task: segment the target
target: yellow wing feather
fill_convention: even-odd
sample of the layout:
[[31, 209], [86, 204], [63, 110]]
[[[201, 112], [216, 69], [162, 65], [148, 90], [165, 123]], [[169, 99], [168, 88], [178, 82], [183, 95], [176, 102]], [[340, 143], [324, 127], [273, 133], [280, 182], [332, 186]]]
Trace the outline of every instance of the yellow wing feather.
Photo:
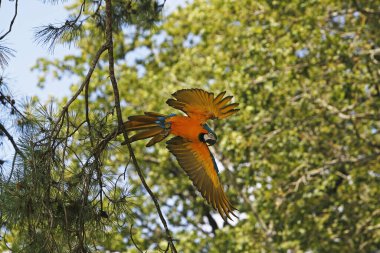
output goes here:
[[220, 214], [225, 219], [227, 217], [231, 219], [230, 213], [235, 216], [233, 212], [234, 208], [229, 201], [223, 189], [218, 177], [215, 161], [206, 144], [201, 142], [191, 142], [177, 136], [167, 142], [167, 147], [172, 154], [176, 157], [180, 165], [184, 170], [202, 195]]
[[175, 99], [168, 99], [167, 104], [186, 113], [189, 117], [198, 119], [203, 122], [207, 121], [209, 119], [213, 119], [217, 118], [222, 119], [227, 117], [238, 111], [240, 109], [235, 109], [238, 105], [238, 103], [234, 103], [228, 104], [231, 100], [232, 96], [224, 97], [226, 91], [222, 92], [214, 98], [214, 94], [205, 91], [200, 89], [182, 89], [172, 94]]

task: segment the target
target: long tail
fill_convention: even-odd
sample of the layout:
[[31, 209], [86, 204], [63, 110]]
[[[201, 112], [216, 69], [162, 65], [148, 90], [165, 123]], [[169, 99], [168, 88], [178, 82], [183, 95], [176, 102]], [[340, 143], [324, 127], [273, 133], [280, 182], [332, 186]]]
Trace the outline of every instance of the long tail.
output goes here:
[[173, 116], [173, 115], [166, 116], [162, 114], [151, 112], [145, 112], [144, 115], [140, 115], [132, 116], [128, 117], [128, 121], [124, 123], [124, 128], [125, 126], [127, 131], [139, 131], [130, 138], [130, 142], [133, 142], [139, 140], [148, 138], [153, 137], [146, 145], [148, 147], [154, 145], [154, 144], [163, 140], [170, 134], [171, 126], [170, 122], [166, 122], [166, 118]]

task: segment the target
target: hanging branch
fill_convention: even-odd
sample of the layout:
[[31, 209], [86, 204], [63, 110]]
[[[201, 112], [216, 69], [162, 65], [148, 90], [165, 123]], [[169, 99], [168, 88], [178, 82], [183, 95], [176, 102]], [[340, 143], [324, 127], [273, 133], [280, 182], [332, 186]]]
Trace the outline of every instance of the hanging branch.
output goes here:
[[2, 131], [7, 137], [11, 143], [16, 153], [17, 153], [22, 157], [24, 158], [24, 155], [18, 147], [12, 136], [6, 129], [3, 124], [0, 123], [0, 131]]
[[123, 132], [124, 142], [127, 146], [132, 159], [133, 164], [136, 169], [142, 183], [144, 187], [147, 191], [152, 199], [154, 203], [158, 213], [161, 221], [165, 229], [167, 240], [171, 248], [172, 252], [177, 252], [173, 242], [173, 238], [171, 237], [171, 233], [167, 225], [167, 223], [163, 215], [159, 204], [156, 197], [147, 184], [142, 173], [142, 171], [138, 164], [138, 163], [132, 148], [126, 130], [123, 126], [123, 122], [121, 109], [119, 92], [114, 70], [113, 42], [112, 29], [112, 7], [111, 0], [106, 0], [106, 36], [109, 60], [109, 73], [113, 89], [118, 122], [118, 130]]
[[[11, 31], [14, 23], [17, 16], [18, 6], [18, 0], [16, 0], [15, 3], [15, 12], [13, 17], [10, 23], [9, 28], [7, 32], [1, 36], [0, 35], [0, 40], [4, 39]], [[1, 1], [0, 3], [1, 5]]]

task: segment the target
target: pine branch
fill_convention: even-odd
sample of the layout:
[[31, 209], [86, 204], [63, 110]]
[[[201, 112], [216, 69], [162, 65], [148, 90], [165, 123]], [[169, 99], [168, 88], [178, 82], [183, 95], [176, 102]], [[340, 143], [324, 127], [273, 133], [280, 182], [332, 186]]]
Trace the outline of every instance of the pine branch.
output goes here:
[[48, 49], [53, 52], [55, 45], [59, 42], [63, 42], [69, 43], [75, 40], [78, 36], [81, 30], [82, 22], [78, 22], [80, 17], [81, 17], [85, 7], [86, 0], [84, 0], [81, 5], [79, 10], [79, 14], [75, 18], [66, 20], [62, 25], [58, 26], [51, 24], [46, 26], [42, 26], [41, 29], [36, 31], [35, 36], [35, 41], [40, 44], [46, 45], [49, 44]]
[[0, 68], [4, 68], [8, 63], [8, 59], [9, 60], [11, 56], [14, 56], [14, 50], [5, 46], [0, 45]]
[[113, 89], [118, 122], [118, 130], [122, 130], [123, 135], [124, 139], [124, 144], [126, 144], [132, 158], [132, 161], [136, 169], [142, 183], [144, 187], [147, 191], [152, 199], [155, 205], [161, 221], [165, 229], [167, 239], [170, 246], [172, 252], [177, 252], [173, 242], [173, 238], [171, 237], [171, 233], [167, 225], [167, 223], [163, 215], [159, 204], [156, 197], [147, 184], [142, 173], [142, 171], [138, 164], [138, 163], [128, 137], [126, 130], [123, 126], [123, 122], [121, 109], [120, 102], [120, 98], [117, 81], [116, 81], [114, 69], [113, 43], [112, 26], [112, 5], [111, 0], [106, 0], [106, 34], [109, 62], [109, 73]]
[[[15, 100], [10, 97], [11, 96], [4, 94], [1, 90], [0, 93], [0, 101], [3, 105], [8, 104], [9, 104], [13, 112], [17, 113], [20, 116], [25, 120], [27, 120], [27, 119], [23, 113], [19, 111], [15, 105]], [[1, 86], [1, 82], [0, 84]]]
[[13, 138], [13, 137], [7, 130], [1, 122], [0, 125], [0, 131], [2, 131], [7, 137], [11, 143], [16, 153], [17, 153], [22, 157], [24, 158], [24, 154], [23, 153], [18, 147], [16, 143]]
[[78, 33], [80, 29], [80, 26], [74, 23], [73, 23], [66, 21], [67, 22], [58, 27], [54, 25], [50, 24], [46, 26], [43, 26], [41, 30], [36, 31], [35, 36], [35, 40], [38, 44], [49, 45], [48, 48], [49, 51], [53, 51], [56, 44], [61, 41], [66, 41], [70, 42], [74, 40], [77, 36]]
[[101, 55], [107, 49], [107, 45], [103, 44], [99, 50], [97, 52], [91, 64], [87, 74], [79, 89], [77, 91], [65, 105], [62, 110], [59, 116], [53, 127], [52, 135], [53, 134], [55, 133], [58, 134], [60, 130], [60, 127], [58, 127], [59, 122], [61, 122], [65, 114], [68, 110], [70, 106], [77, 98], [82, 92], [85, 87], [89, 82]]
[[10, 183], [11, 179], [12, 178], [15, 167], [17, 155], [17, 152], [16, 152], [13, 157], [13, 159], [10, 174], [9, 172], [9, 176], [7, 182], [8, 183]]

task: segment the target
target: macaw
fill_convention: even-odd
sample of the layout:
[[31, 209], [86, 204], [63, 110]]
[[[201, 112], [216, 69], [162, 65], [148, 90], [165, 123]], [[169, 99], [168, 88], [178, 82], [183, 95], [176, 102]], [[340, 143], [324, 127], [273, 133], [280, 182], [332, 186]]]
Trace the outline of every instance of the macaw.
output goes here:
[[146, 112], [142, 115], [130, 116], [124, 126], [125, 126], [127, 131], [140, 131], [130, 138], [130, 142], [152, 137], [146, 146], [148, 147], [163, 140], [170, 134], [175, 135], [175, 137], [166, 142], [167, 148], [176, 158], [179, 164], [186, 173], [203, 197], [210, 204], [219, 212], [223, 219], [231, 218], [230, 214], [236, 216], [233, 212], [235, 209], [228, 200], [220, 182], [218, 176], [218, 168], [213, 155], [207, 146], [214, 145], [217, 141], [217, 137], [215, 133], [206, 123], [208, 119], [223, 119], [237, 112], [238, 103], [229, 103], [233, 96], [228, 96], [224, 97], [225, 91], [214, 97], [213, 93], [207, 92], [201, 89], [183, 89], [171, 94], [175, 99], [169, 99], [165, 102], [173, 108], [178, 109], [185, 113], [188, 116], [172, 114], [167, 115], [151, 112]]

